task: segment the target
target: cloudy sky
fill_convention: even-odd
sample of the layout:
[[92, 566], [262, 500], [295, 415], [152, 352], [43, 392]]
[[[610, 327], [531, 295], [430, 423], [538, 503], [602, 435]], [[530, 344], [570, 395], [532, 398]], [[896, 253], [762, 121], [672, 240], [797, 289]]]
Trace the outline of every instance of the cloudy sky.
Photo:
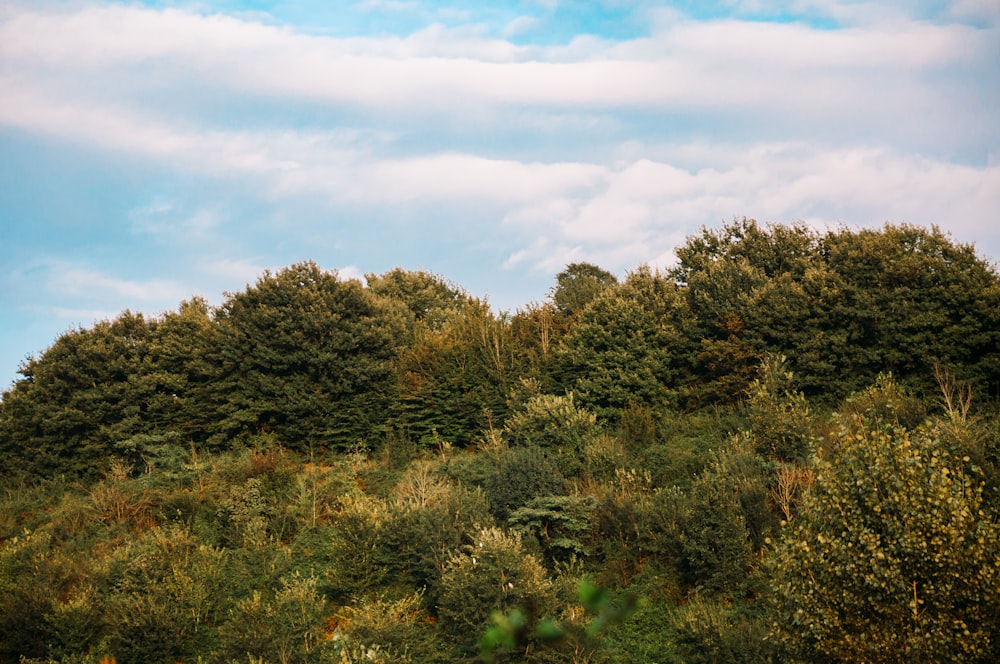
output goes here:
[[565, 263], [585, 259], [622, 275], [639, 264], [669, 265], [676, 246], [703, 225], [717, 226], [737, 216], [825, 226], [877, 226], [889, 221], [939, 226], [992, 261], [1000, 250], [1000, 0], [772, 1], [525, 0], [518, 2], [371, 0], [191, 0], [131, 2], [88, 0], [0, 0], [0, 390], [11, 383], [19, 363], [70, 328], [113, 316], [125, 308], [158, 315], [197, 293], [215, 303], [270, 270], [308, 258], [351, 277], [400, 266], [437, 272], [504, 310], [542, 299]]

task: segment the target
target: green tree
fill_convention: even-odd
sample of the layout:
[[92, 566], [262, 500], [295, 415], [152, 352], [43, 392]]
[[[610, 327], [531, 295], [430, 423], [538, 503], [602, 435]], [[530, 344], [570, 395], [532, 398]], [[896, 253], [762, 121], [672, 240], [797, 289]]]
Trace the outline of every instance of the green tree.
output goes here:
[[484, 488], [493, 513], [498, 519], [504, 519], [513, 511], [525, 505], [534, 499], [543, 496], [562, 495], [566, 494], [566, 481], [557, 464], [547, 456], [544, 451], [536, 447], [522, 447], [508, 450], [501, 454], [492, 473], [488, 478]]
[[148, 419], [149, 395], [140, 381], [151, 334], [151, 326], [142, 315], [126, 311], [114, 320], [100, 322], [90, 329], [73, 330], [61, 335], [52, 346], [39, 357], [29, 359], [19, 370], [22, 377], [3, 397], [0, 407], [0, 450], [8, 460], [18, 460], [8, 468], [41, 475], [61, 473], [95, 476], [118, 441], [152, 430]]
[[510, 320], [510, 330], [518, 374], [522, 377], [538, 380], [545, 391], [557, 391], [558, 378], [555, 374], [556, 351], [573, 321], [563, 315], [551, 301], [540, 304], [532, 303], [517, 310]]
[[432, 328], [439, 327], [449, 320], [454, 312], [459, 310], [466, 304], [472, 303], [473, 299], [459, 287], [446, 281], [440, 276], [422, 271], [409, 271], [398, 267], [380, 275], [370, 273], [365, 275], [368, 290], [377, 296], [387, 298], [403, 305], [411, 319], [410, 324], [422, 324]]
[[928, 429], [907, 430], [870, 413], [843, 417], [836, 421], [827, 459], [816, 461], [816, 480], [770, 558], [768, 569], [774, 592], [773, 633], [794, 655], [809, 661], [925, 662], [983, 662], [997, 659], [996, 640], [1000, 630], [1000, 531], [994, 518], [982, 511], [982, 489], [974, 474]]
[[428, 462], [419, 461], [412, 464], [400, 482], [393, 488], [393, 497], [387, 521], [382, 529], [382, 542], [385, 562], [391, 576], [397, 584], [404, 581], [425, 592], [426, 605], [435, 606], [439, 597], [441, 574], [451, 554], [470, 541], [473, 535], [483, 528], [492, 526], [494, 521], [485, 494], [480, 489], [472, 490], [448, 481], [434, 472]]
[[804, 461], [811, 452], [811, 437], [812, 419], [807, 401], [801, 392], [794, 392], [789, 389], [793, 376], [791, 372], [785, 370], [786, 357], [770, 355], [760, 364], [760, 375], [749, 387], [747, 396], [748, 415], [757, 452], [768, 459], [782, 461]]
[[402, 351], [396, 365], [400, 384], [399, 407], [392, 423], [421, 444], [430, 445], [442, 439], [463, 446], [472, 440], [492, 417], [502, 417], [506, 409], [506, 396], [517, 377], [514, 372], [515, 360], [509, 326], [505, 316], [493, 314], [486, 302], [471, 299], [461, 309], [454, 311], [436, 327], [418, 326], [412, 343]]
[[545, 451], [560, 467], [567, 477], [579, 473], [585, 445], [598, 434], [595, 415], [577, 406], [572, 394], [565, 396], [540, 394], [530, 398], [508, 416], [504, 429], [505, 436], [513, 447], [536, 447]]
[[557, 363], [564, 389], [572, 392], [580, 405], [609, 420], [618, 420], [623, 410], [631, 405], [644, 404], [654, 408], [669, 405], [674, 399], [673, 391], [681, 378], [682, 358], [691, 356], [691, 345], [676, 326], [683, 303], [681, 291], [663, 275], [644, 267], [629, 275], [620, 287], [603, 290], [579, 316], [577, 321], [563, 340]]
[[148, 395], [148, 410], [145, 416], [158, 434], [173, 433], [181, 439], [203, 443], [210, 434], [216, 408], [209, 397], [213, 382], [220, 378], [221, 362], [221, 340], [209, 304], [203, 299], [197, 297], [180, 303], [177, 312], [168, 312], [159, 319], [152, 331], [148, 352], [144, 359], [141, 379], [144, 393]]
[[960, 378], [973, 381], [978, 389], [996, 389], [1000, 354], [1000, 280], [994, 268], [976, 256], [973, 246], [957, 244], [938, 230], [904, 225], [854, 231], [841, 228], [820, 235], [802, 225], [762, 225], [743, 218], [716, 230], [704, 229], [676, 250], [679, 262], [669, 275], [682, 287], [690, 314], [682, 320], [685, 336], [703, 345], [694, 364], [693, 399], [724, 401], [738, 395], [749, 374], [746, 370], [767, 352], [786, 355], [795, 374], [795, 388], [810, 397], [820, 395], [833, 402], [869, 384], [880, 372], [890, 372], [928, 394], [933, 391], [932, 368], [935, 363], [959, 367]]
[[219, 403], [222, 417], [215, 434], [225, 439], [264, 431], [276, 433], [284, 446], [295, 449], [329, 447], [346, 448], [371, 437], [383, 427], [395, 399], [392, 363], [399, 332], [378, 302], [357, 280], [340, 281], [336, 273], [323, 271], [315, 263], [305, 262], [284, 269], [275, 274], [265, 273], [254, 286], [228, 297], [216, 314], [221, 342], [221, 378], [213, 384], [211, 399]]
[[573, 316], [578, 314], [603, 291], [618, 284], [617, 278], [609, 272], [593, 264], [581, 262], [570, 264], [556, 276], [556, 284], [550, 291], [552, 300], [559, 312], [565, 316]]
[[862, 323], [867, 335], [857, 342], [876, 351], [862, 358], [869, 382], [878, 372], [887, 372], [920, 388], [924, 395], [934, 393], [933, 368], [936, 363], [957, 368], [958, 378], [971, 381], [978, 390], [993, 394], [1000, 383], [1000, 279], [991, 265], [977, 256], [973, 246], [956, 243], [935, 227], [928, 229], [907, 225], [886, 225], [883, 229], [831, 232], [822, 239], [821, 253], [829, 267], [841, 280], [846, 299], [854, 305], [845, 313]]

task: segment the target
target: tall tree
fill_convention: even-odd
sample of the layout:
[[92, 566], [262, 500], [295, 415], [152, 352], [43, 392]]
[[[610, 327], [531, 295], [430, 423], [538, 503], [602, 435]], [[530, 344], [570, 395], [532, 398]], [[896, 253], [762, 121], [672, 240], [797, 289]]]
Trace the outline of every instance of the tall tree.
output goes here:
[[973, 246], [956, 243], [935, 227], [928, 229], [907, 225], [887, 225], [882, 229], [832, 232], [823, 238], [821, 250], [826, 263], [842, 282], [840, 300], [853, 304], [838, 323], [850, 326], [851, 320], [862, 321], [868, 336], [857, 341], [875, 351], [860, 359], [869, 376], [885, 370], [930, 394], [934, 392], [933, 365], [953, 366], [960, 379], [972, 380], [977, 389], [995, 395], [1000, 388], [1000, 278], [994, 269], [976, 255]]
[[440, 438], [459, 445], [465, 445], [488, 424], [491, 418], [501, 419], [505, 413], [507, 393], [516, 379], [514, 372], [514, 356], [509, 325], [505, 317], [494, 314], [485, 302], [471, 299], [438, 327], [417, 326], [415, 336], [409, 346], [405, 347], [398, 360], [398, 369], [401, 381], [399, 410], [392, 422], [410, 436], [423, 443], [430, 443]]
[[341, 281], [336, 273], [321, 270], [314, 262], [303, 262], [274, 273], [266, 272], [255, 285], [228, 297], [216, 314], [221, 343], [221, 378], [211, 388], [221, 416], [215, 435], [222, 438], [263, 431], [274, 432], [289, 447], [329, 446], [346, 447], [372, 438], [384, 424], [395, 398], [392, 362], [398, 340], [398, 331], [377, 300], [357, 280]]
[[629, 405], [642, 404], [654, 407], [672, 403], [676, 396], [673, 392], [680, 378], [680, 358], [691, 353], [691, 347], [678, 328], [679, 312], [683, 306], [682, 296], [676, 285], [665, 276], [646, 267], [630, 274], [621, 286], [602, 291], [581, 314], [564, 339], [559, 352], [558, 367], [565, 390], [572, 391], [581, 405], [601, 416], [615, 421]]
[[704, 230], [677, 249], [679, 263], [669, 274], [684, 290], [690, 314], [684, 321], [684, 334], [703, 345], [694, 369], [700, 386], [692, 392], [723, 399], [748, 378], [746, 370], [767, 353], [785, 354], [796, 378], [796, 387], [811, 396], [822, 394], [835, 400], [861, 388], [885, 370], [928, 393], [933, 391], [933, 365], [954, 365], [961, 377], [994, 394], [1000, 387], [1000, 280], [994, 268], [976, 256], [973, 247], [954, 243], [938, 230], [902, 225], [856, 231], [837, 229], [821, 235], [803, 226], [762, 225], [744, 218], [717, 230]]
[[144, 360], [148, 352], [151, 326], [143, 316], [126, 311], [114, 320], [97, 323], [93, 328], [72, 330], [60, 336], [52, 346], [40, 356], [29, 359], [19, 370], [22, 377], [3, 397], [0, 407], [0, 451], [10, 460], [16, 459], [11, 468], [42, 474], [62, 473], [95, 475], [118, 442], [138, 433], [150, 431], [147, 394], [140, 379]]
[[141, 379], [148, 397], [147, 417], [158, 433], [174, 433], [192, 442], [203, 442], [210, 433], [217, 406], [209, 399], [212, 383], [219, 378], [221, 369], [220, 344], [221, 340], [208, 303], [202, 298], [197, 297], [181, 303], [177, 311], [164, 314], [152, 331]]
[[388, 298], [403, 305], [411, 318], [411, 323], [425, 325], [432, 328], [438, 328], [451, 318], [452, 314], [472, 302], [472, 298], [460, 288], [437, 275], [422, 271], [409, 271], [399, 267], [379, 275], [371, 273], [365, 275], [368, 290], [378, 296]]
[[604, 290], [617, 284], [618, 280], [613, 274], [593, 264], [581, 262], [570, 264], [556, 276], [556, 284], [551, 291], [552, 300], [561, 314], [572, 317], [580, 312]]

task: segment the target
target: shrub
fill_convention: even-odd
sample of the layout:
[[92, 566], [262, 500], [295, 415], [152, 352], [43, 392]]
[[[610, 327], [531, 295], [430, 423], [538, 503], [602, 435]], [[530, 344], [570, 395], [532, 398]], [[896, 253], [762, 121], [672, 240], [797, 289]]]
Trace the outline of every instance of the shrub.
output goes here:
[[440, 603], [438, 609], [442, 625], [456, 640], [464, 651], [472, 652], [479, 637], [490, 622], [492, 614], [498, 611], [504, 613], [516, 607], [525, 611], [531, 624], [554, 611], [553, 588], [541, 564], [525, 550], [518, 535], [494, 527], [479, 531], [474, 543], [451, 555], [442, 574]]
[[555, 463], [549, 459], [543, 451], [534, 447], [512, 449], [502, 455], [494, 471], [485, 484], [485, 490], [495, 516], [499, 519], [505, 519], [513, 511], [540, 496], [563, 495], [566, 491], [565, 480]]
[[773, 631], [793, 654], [810, 660], [827, 659], [876, 662], [992, 661], [997, 652], [990, 644], [1000, 633], [1000, 527], [982, 508], [982, 486], [929, 430], [910, 431], [884, 421], [882, 410], [869, 410], [865, 416], [840, 417], [834, 432], [829, 461], [817, 461], [815, 481], [772, 556], [769, 565], [775, 604]]

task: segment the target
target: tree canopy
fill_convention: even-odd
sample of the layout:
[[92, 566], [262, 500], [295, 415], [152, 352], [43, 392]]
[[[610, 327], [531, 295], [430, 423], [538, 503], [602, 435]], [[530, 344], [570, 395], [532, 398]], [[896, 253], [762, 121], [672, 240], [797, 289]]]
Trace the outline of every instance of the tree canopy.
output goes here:
[[474, 660], [614, 663], [810, 661], [998, 661], [1000, 655], [1000, 279], [994, 267], [938, 230], [899, 225], [863, 230], [767, 225], [744, 219], [688, 237], [670, 271], [640, 265], [621, 280], [598, 266], [576, 262], [558, 274], [549, 299], [504, 313], [435, 274], [398, 268], [355, 281], [306, 261], [269, 273], [214, 306], [196, 297], [157, 317], [131, 312], [63, 333], [46, 351], [26, 361], [0, 408], [0, 662], [96, 664], [109, 661], [453, 662]]

